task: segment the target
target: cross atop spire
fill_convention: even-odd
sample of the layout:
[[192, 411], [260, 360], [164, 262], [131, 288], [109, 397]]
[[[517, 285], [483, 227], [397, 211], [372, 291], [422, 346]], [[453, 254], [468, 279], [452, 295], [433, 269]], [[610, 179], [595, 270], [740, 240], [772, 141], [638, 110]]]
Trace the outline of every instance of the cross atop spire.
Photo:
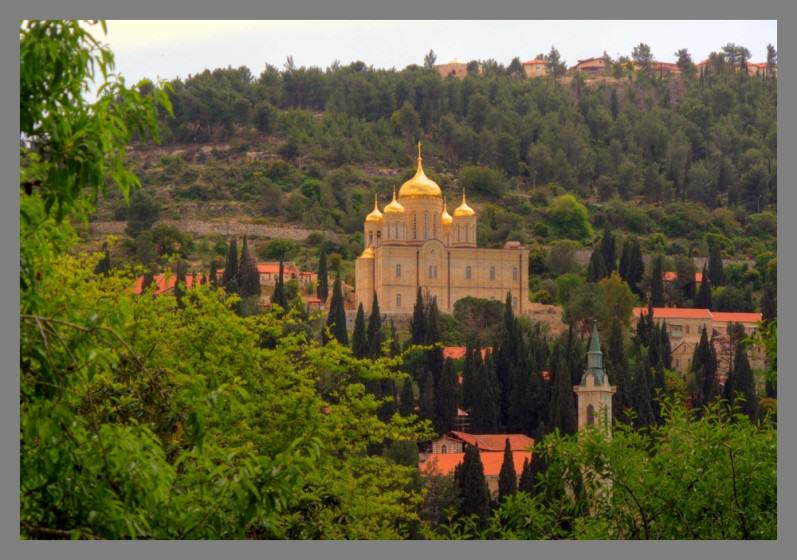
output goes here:
[[418, 160], [420, 161], [422, 158], [422, 153], [421, 147], [422, 149], [422, 144], [419, 140], [417, 145], [418, 149]]

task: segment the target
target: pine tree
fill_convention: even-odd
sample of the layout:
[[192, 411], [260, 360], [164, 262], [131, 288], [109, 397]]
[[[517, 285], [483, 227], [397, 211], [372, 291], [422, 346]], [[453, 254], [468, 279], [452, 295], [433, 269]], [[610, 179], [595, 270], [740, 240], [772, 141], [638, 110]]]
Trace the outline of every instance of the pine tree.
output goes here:
[[419, 286], [417, 291], [416, 302], [413, 310], [413, 314], [410, 325], [410, 331], [411, 335], [410, 342], [411, 345], [423, 345], [427, 339], [427, 328], [426, 324], [427, 316], [422, 290]]
[[382, 350], [383, 337], [382, 328], [382, 319], [376, 292], [374, 292], [373, 297], [371, 312], [369, 319], [367, 331], [367, 354], [370, 358], [375, 359], [382, 355]]
[[605, 267], [607, 272], [606, 277], [610, 276], [616, 269], [616, 255], [615, 240], [607, 222], [605, 225], [600, 247], [600, 251], [602, 255]]
[[587, 281], [594, 283], [604, 278], [608, 277], [609, 273], [600, 248], [596, 248], [592, 253], [588, 268], [587, 277]]
[[484, 521], [489, 511], [490, 496], [478, 447], [468, 445], [465, 450], [463, 461], [455, 468], [455, 479], [462, 498], [460, 513], [464, 516], [475, 515], [480, 522]]
[[281, 259], [279, 262], [279, 268], [277, 280], [275, 286], [274, 294], [272, 303], [280, 306], [283, 310], [287, 310], [288, 306], [284, 283], [284, 264]]
[[228, 246], [227, 259], [224, 269], [222, 283], [228, 294], [237, 293], [238, 289], [237, 279], [238, 277], [238, 263], [237, 240], [233, 239]]
[[260, 296], [261, 290], [259, 274], [255, 260], [253, 256], [249, 250], [246, 236], [244, 236], [241, 255], [237, 273], [238, 292], [241, 298], [248, 298], [256, 296]]
[[449, 357], [445, 362], [442, 373], [434, 391], [435, 399], [435, 415], [433, 423], [436, 433], [446, 433], [454, 428], [457, 415], [457, 411], [458, 397], [457, 393], [458, 387], [458, 380], [453, 361]]
[[412, 384], [412, 380], [408, 378], [405, 381], [400, 396], [399, 415], [406, 417], [415, 412], [415, 399]]
[[[330, 329], [333, 336], [344, 346], [348, 346], [348, 333], [346, 327], [346, 317], [340, 276], [338, 275], [335, 280], [333, 288], [333, 294], [328, 315], [326, 324]], [[326, 335], [324, 332], [323, 337], [323, 342], [326, 343]]]
[[318, 284], [317, 289], [317, 295], [324, 306], [327, 301], [329, 293], [328, 286], [328, 272], [326, 250], [326, 246], [322, 244], [319, 261], [319, 267], [317, 277]]
[[498, 487], [499, 493], [498, 500], [502, 502], [504, 498], [513, 494], [517, 491], [517, 476], [514, 465], [513, 455], [510, 444], [509, 438], [505, 439], [505, 447], [502, 466], [500, 470]]
[[651, 299], [650, 301], [653, 307], [663, 307], [664, 305], [663, 265], [663, 258], [661, 255], [657, 255], [654, 259], [651, 276]]
[[551, 405], [551, 428], [558, 428], [562, 434], [574, 434], [577, 430], [577, 412], [573, 389], [572, 376], [564, 350], [558, 342], [551, 356], [551, 365], [550, 370], [554, 384]]
[[723, 264], [721, 256], [719, 244], [715, 242], [711, 244], [708, 263], [708, 272], [711, 282], [715, 286], [719, 286], [723, 285], [724, 279], [724, 275]]
[[702, 280], [695, 302], [695, 308], [704, 309], [711, 309], [712, 305], [711, 281], [705, 264], [702, 273]]
[[366, 331], [364, 315], [364, 310], [362, 304], [360, 302], [356, 315], [352, 337], [352, 351], [355, 357], [360, 358], [364, 358], [368, 352], [368, 341], [366, 335]]

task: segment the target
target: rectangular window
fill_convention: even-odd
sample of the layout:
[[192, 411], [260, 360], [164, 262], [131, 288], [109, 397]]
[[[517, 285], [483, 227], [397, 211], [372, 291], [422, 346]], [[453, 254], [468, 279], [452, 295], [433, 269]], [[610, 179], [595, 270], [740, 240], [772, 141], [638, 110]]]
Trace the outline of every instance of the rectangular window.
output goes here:
[[399, 308], [401, 307], [401, 294], [397, 294], [396, 297], [396, 307]]
[[670, 335], [673, 337], [681, 337], [682, 335], [682, 326], [680, 325], [671, 325], [670, 328]]
[[490, 280], [493, 281], [497, 278], [496, 277], [495, 267], [491, 265], [489, 273], [490, 276]]
[[517, 281], [518, 279], [518, 269], [517, 267], [513, 267], [513, 271], [512, 273], [513, 277], [513, 281]]
[[401, 266], [400, 264], [396, 264], [395, 267], [395, 274], [396, 278], [401, 278]]
[[690, 328], [687, 324], [687, 326], [685, 326], [685, 330], [686, 334], [689, 334], [690, 330]]
[[517, 297], [513, 296], [512, 301], [512, 303], [513, 309], [517, 309], [518, 305], [518, 301]]
[[471, 266], [466, 266], [465, 269], [465, 278], [466, 280], [470, 280], [471, 278]]

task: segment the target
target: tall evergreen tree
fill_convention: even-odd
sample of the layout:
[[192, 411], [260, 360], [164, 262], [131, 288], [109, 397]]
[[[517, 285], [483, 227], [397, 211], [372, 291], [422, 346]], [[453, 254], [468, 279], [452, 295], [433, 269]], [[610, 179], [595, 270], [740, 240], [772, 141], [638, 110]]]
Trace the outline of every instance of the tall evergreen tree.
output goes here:
[[632, 291], [638, 295], [643, 296], [643, 292], [639, 285], [644, 276], [644, 262], [642, 258], [640, 245], [638, 239], [627, 239], [623, 246], [622, 252], [619, 265], [619, 273], [622, 279], [627, 282]]
[[[238, 292], [242, 299], [261, 295], [260, 277], [254, 257], [249, 250], [246, 236], [244, 236], [240, 260], [238, 266], [237, 276]], [[285, 308], [284, 302], [282, 302], [283, 308]]]
[[513, 494], [517, 491], [517, 474], [515, 470], [513, 455], [510, 444], [509, 438], [506, 438], [502, 465], [499, 473], [498, 494], [499, 501], [503, 501], [504, 498]]
[[422, 290], [419, 286], [417, 293], [416, 300], [410, 325], [411, 338], [409, 343], [412, 345], [421, 345], [425, 343], [427, 339], [427, 328], [426, 324], [427, 316]]
[[94, 273], [103, 275], [108, 277], [111, 267], [111, 263], [110, 254], [107, 242], [103, 243], [103, 256], [98, 262], [94, 269]]
[[592, 253], [589, 263], [587, 275], [587, 282], [597, 282], [604, 278], [608, 277], [609, 273], [600, 248], [596, 248]]
[[415, 399], [412, 384], [412, 380], [408, 378], [404, 382], [400, 396], [400, 402], [399, 411], [400, 415], [406, 417], [415, 412]]
[[218, 267], [217, 263], [214, 259], [210, 264], [210, 271], [209, 276], [211, 289], [216, 289], [218, 286]]
[[183, 307], [183, 299], [186, 289], [186, 276], [185, 263], [182, 261], [178, 261], [175, 267], [175, 283], [173, 292], [177, 302], [178, 306]]
[[442, 373], [434, 391], [435, 399], [435, 414], [433, 425], [437, 433], [446, 433], [454, 428], [457, 415], [458, 395], [458, 380], [453, 361], [449, 357], [445, 362]]
[[524, 465], [519, 482], [519, 490], [527, 493], [528, 495], [533, 496], [544, 492], [541, 482], [544, 474], [548, 467], [549, 462], [547, 454], [539, 441], [535, 443], [535, 449], [531, 462], [524, 461]]
[[654, 258], [651, 276], [651, 303], [653, 307], [663, 307], [664, 305], [663, 265], [663, 259], [662, 255], [658, 255]]
[[397, 356], [401, 353], [401, 349], [397, 332], [392, 317], [390, 321], [391, 329], [390, 356], [392, 358]]
[[732, 404], [740, 404], [741, 411], [754, 419], [757, 413], [758, 405], [754, 377], [749, 362], [745, 345], [743, 340], [739, 340], [736, 345], [734, 361], [727, 377], [723, 393], [725, 400]]
[[666, 321], [663, 321], [660, 327], [660, 354], [664, 369], [672, 370], [672, 348], [668, 334]]
[[695, 308], [704, 309], [711, 309], [712, 305], [712, 296], [710, 275], [708, 273], [707, 268], [705, 264], [702, 273], [702, 280], [695, 302]]
[[650, 376], [646, 358], [643, 354], [639, 345], [637, 343], [635, 354], [636, 360], [636, 364], [633, 382], [632, 397], [634, 404], [635, 414], [634, 424], [637, 428], [644, 427], [651, 425], [655, 419], [652, 405]]
[[655, 324], [654, 319], [654, 310], [651, 302], [649, 302], [647, 309], [641, 314], [637, 324], [637, 328], [635, 336], [635, 342], [647, 346], [649, 346], [653, 336]]
[[455, 468], [455, 480], [459, 488], [462, 499], [460, 513], [464, 516], [475, 515], [480, 522], [484, 521], [489, 511], [490, 496], [478, 447], [468, 445], [465, 450], [463, 461]]
[[477, 360], [478, 367], [476, 374], [475, 392], [470, 413], [471, 429], [472, 433], [493, 433], [497, 432], [498, 416], [498, 406], [497, 381], [494, 374], [494, 362], [489, 354], [485, 361]]
[[762, 318], [765, 323], [768, 323], [777, 318], [777, 291], [776, 278], [767, 278], [763, 287], [761, 299], [761, 306]]
[[320, 252], [318, 273], [317, 274], [317, 280], [318, 284], [317, 289], [317, 294], [323, 305], [325, 305], [329, 295], [328, 278], [328, 270], [326, 250], [326, 245], [322, 244]]
[[369, 319], [367, 331], [367, 354], [370, 358], [375, 359], [381, 356], [382, 352], [383, 335], [382, 330], [382, 319], [376, 292], [374, 292], [373, 297], [371, 312]]
[[462, 385], [463, 401], [463, 408], [470, 411], [474, 403], [478, 397], [478, 377], [479, 365], [481, 362], [481, 350], [477, 341], [474, 346], [470, 346], [470, 342], [467, 343], [463, 368], [463, 381]]
[[360, 302], [356, 315], [352, 337], [352, 351], [355, 357], [360, 358], [366, 357], [368, 353], [368, 342], [366, 334], [366, 329], [364, 315], [364, 310], [362, 304]]
[[348, 334], [346, 326], [346, 317], [340, 275], [337, 275], [333, 288], [333, 294], [326, 325], [331, 328], [332, 335], [336, 339], [344, 346], [348, 346]]
[[431, 373], [421, 366], [418, 376], [419, 380], [419, 414], [420, 418], [429, 420], [434, 424], [435, 414], [435, 400], [434, 381]]
[[616, 251], [615, 240], [607, 222], [605, 225], [603, 234], [600, 245], [600, 249], [607, 272], [606, 277], [610, 276], [616, 269]]
[[694, 400], [694, 405], [702, 407], [711, 402], [719, 393], [719, 389], [716, 377], [717, 367], [717, 359], [714, 347], [710, 344], [705, 326], [701, 332], [700, 340], [693, 353], [691, 368], [695, 375], [697, 394]]
[[551, 428], [558, 428], [562, 434], [574, 434], [577, 430], [577, 410], [573, 390], [572, 377], [565, 350], [561, 348], [561, 344], [557, 342], [551, 356], [551, 363], [550, 370], [554, 384], [550, 408], [551, 412]]
[[724, 275], [723, 264], [720, 251], [719, 243], [714, 242], [710, 246], [708, 265], [708, 274], [712, 284], [715, 286], [721, 286], [724, 282]]
[[234, 237], [228, 246], [227, 257], [223, 274], [222, 283], [227, 293], [230, 294], [238, 292], [238, 256], [237, 241]]
[[628, 381], [628, 362], [623, 342], [622, 324], [619, 319], [613, 318], [610, 324], [609, 335], [607, 339], [606, 370], [610, 383], [617, 388], [613, 398], [612, 412], [615, 419], [626, 420], [625, 409], [632, 406], [629, 396], [630, 387]]
[[273, 303], [279, 305], [283, 310], [287, 310], [288, 306], [287, 297], [286, 297], [284, 281], [284, 264], [281, 259], [279, 262], [279, 270], [274, 292]]

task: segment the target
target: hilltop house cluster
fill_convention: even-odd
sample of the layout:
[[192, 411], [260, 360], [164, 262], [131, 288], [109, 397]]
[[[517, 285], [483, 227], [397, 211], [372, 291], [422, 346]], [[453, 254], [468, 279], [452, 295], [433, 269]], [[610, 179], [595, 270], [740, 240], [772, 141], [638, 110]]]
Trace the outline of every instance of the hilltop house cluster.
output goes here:
[[[599, 57], [592, 57], [577, 61], [577, 63], [568, 69], [567, 74], [572, 76], [577, 73], [587, 76], [609, 76], [612, 71], [612, 62], [606, 55]], [[531, 78], [548, 76], [550, 71], [550, 63], [540, 57], [521, 63], [526, 77]], [[436, 65], [435, 68], [441, 77], [445, 78], [450, 76], [461, 79], [468, 75], [468, 64], [454, 60], [445, 64]], [[765, 62], [746, 62], [745, 66], [748, 74], [752, 77], [777, 77], [777, 65], [770, 65]], [[652, 61], [651, 72], [660, 76], [678, 75], [682, 71], [675, 62]], [[706, 73], [711, 63], [707, 58], [695, 64], [698, 73]], [[639, 70], [639, 65], [633, 61], [629, 62], [634, 71]], [[481, 74], [481, 65], [475, 65], [476, 73]]]

